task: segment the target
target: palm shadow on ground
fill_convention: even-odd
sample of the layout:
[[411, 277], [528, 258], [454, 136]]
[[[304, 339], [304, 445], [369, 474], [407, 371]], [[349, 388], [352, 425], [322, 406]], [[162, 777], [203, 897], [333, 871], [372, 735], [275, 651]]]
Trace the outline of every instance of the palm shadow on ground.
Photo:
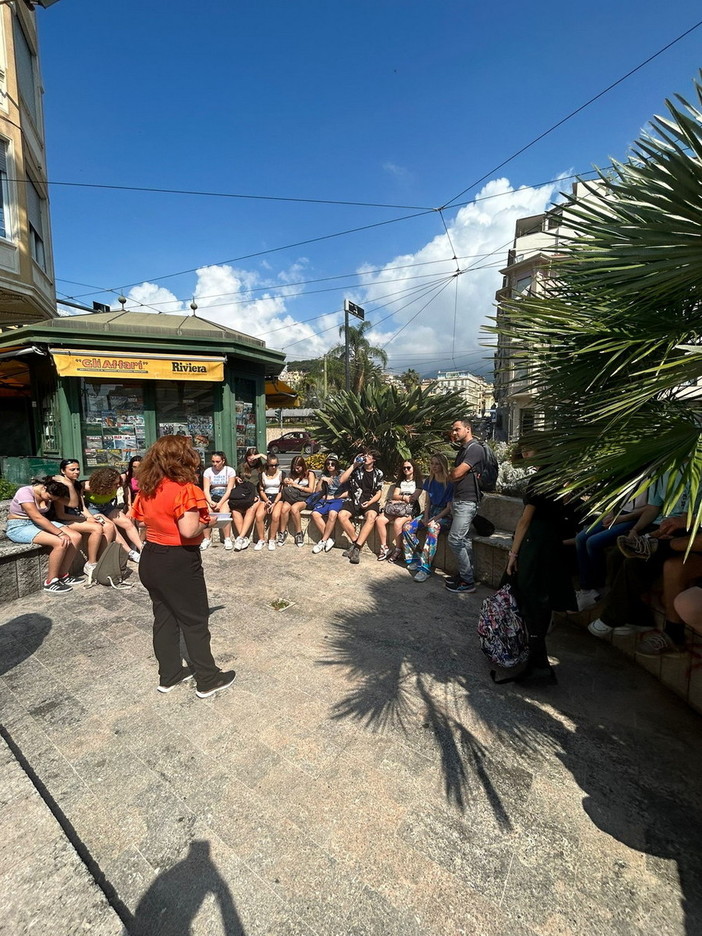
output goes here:
[[[535, 820], [525, 805], [533, 780], [553, 774], [553, 763], [563, 765], [583, 792], [582, 811], [597, 828], [645, 856], [646, 871], [670, 896], [670, 862], [675, 862], [682, 892], [686, 934], [697, 936], [702, 930], [702, 806], [698, 786], [702, 757], [698, 717], [614, 649], [601, 647], [576, 627], [565, 626], [550, 638], [550, 652], [560, 660], [558, 687], [493, 686], [477, 642], [475, 612], [469, 617], [464, 602], [448, 604], [438, 593], [433, 615], [426, 612], [427, 604], [402, 602], [381, 584], [365, 583], [376, 606], [337, 615], [327, 639], [329, 651], [319, 665], [341, 669], [355, 685], [333, 707], [332, 718], [356, 720], [375, 732], [394, 732], [434, 760], [441, 777], [448, 807], [469, 819], [481, 808], [489, 810], [503, 837]], [[623, 918], [621, 928], [612, 920], [612, 932], [649, 932], [623, 925], [632, 914], [663, 912], [646, 906], [613, 858], [610, 875], [600, 868], [590, 886], [600, 891], [600, 900]]]

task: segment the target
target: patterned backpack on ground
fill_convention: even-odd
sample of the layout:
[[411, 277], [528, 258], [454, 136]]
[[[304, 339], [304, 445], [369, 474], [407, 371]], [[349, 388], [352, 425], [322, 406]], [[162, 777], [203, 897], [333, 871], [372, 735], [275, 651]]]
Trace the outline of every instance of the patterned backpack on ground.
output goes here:
[[114, 542], [107, 544], [99, 558], [95, 567], [88, 575], [88, 580], [84, 587], [89, 588], [97, 584], [103, 585], [117, 589], [133, 588], [133, 584], [127, 583], [123, 580], [127, 569], [127, 554], [119, 544]]
[[479, 615], [477, 630], [481, 648], [492, 664], [504, 669], [511, 669], [526, 661], [529, 653], [529, 641], [528, 632], [510, 585], [504, 585], [495, 594], [484, 601]]

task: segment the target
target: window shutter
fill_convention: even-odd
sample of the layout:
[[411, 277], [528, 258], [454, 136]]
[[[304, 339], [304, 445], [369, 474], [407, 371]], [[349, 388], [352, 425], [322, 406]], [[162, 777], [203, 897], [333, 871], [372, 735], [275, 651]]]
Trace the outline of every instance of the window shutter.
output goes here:
[[27, 193], [27, 207], [29, 222], [39, 236], [43, 238], [43, 232], [41, 206], [41, 199], [36, 188], [31, 180], [27, 177], [27, 183], [26, 187]]

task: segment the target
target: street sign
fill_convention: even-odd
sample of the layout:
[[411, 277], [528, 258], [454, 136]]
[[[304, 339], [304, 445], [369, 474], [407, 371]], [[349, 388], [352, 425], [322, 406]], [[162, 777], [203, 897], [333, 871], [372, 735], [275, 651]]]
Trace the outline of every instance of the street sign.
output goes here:
[[361, 307], [349, 300], [344, 300], [344, 308], [345, 312], [353, 315], [363, 320], [365, 316], [365, 310]]

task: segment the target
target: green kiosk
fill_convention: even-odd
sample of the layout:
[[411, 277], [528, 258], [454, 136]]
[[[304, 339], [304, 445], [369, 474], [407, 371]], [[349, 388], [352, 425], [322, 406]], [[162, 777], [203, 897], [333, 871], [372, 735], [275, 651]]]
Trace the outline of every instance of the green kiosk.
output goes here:
[[207, 465], [212, 450], [224, 450], [231, 465], [240, 460], [246, 447], [254, 445], [265, 452], [266, 381], [276, 378], [283, 366], [284, 353], [267, 348], [265, 342], [195, 316], [113, 311], [63, 317], [0, 332], [0, 451], [3, 473], [8, 479], [24, 484], [28, 478], [11, 475], [32, 473], [32, 466], [69, 457], [79, 459], [84, 474], [99, 466], [123, 467], [134, 454], [142, 454], [159, 436], [177, 433], [189, 437]]

